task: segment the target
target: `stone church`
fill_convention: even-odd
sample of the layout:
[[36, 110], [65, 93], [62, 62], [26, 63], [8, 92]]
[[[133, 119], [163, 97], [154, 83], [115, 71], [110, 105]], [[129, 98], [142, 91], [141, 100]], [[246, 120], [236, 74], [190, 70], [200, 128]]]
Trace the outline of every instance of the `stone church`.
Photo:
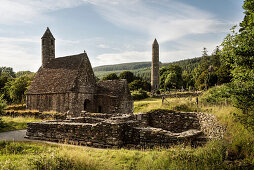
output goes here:
[[31, 110], [48, 111], [54, 111], [63, 113], [67, 113], [73, 117], [80, 116], [81, 111], [105, 113], [133, 113], [133, 101], [131, 97], [127, 82], [126, 80], [109, 80], [96, 82], [93, 70], [86, 52], [75, 55], [55, 58], [55, 39], [48, 27], [41, 39], [42, 45], [42, 64], [37, 73], [26, 94], [26, 99], [27, 109]]

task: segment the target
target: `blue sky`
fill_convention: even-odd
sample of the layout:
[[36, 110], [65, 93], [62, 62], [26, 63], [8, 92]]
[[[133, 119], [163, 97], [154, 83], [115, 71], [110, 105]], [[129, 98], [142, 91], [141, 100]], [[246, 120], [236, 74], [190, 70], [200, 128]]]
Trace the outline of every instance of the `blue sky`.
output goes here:
[[41, 52], [40, 39], [47, 27], [51, 28], [51, 31], [56, 39], [56, 57], [71, 55], [81, 53], [85, 50], [87, 52], [93, 67], [95, 66], [131, 62], [151, 61], [151, 44], [156, 37], [160, 45], [160, 61], [165, 62], [169, 62], [201, 56], [201, 51], [205, 46], [210, 54], [218, 44], [219, 46], [232, 26], [237, 24], [243, 19], [243, 12], [242, 8], [243, 0], [21, 0], [0, 0], [0, 66], [6, 66], [13, 67], [15, 71], [26, 70], [37, 71], [41, 64]]

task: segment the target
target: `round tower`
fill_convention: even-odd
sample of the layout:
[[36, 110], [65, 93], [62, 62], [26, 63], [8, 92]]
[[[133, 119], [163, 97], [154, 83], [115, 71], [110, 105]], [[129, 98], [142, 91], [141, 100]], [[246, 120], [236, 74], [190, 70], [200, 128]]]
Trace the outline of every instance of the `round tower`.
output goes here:
[[152, 45], [152, 59], [151, 76], [151, 90], [153, 91], [157, 89], [159, 89], [159, 45], [156, 39], [155, 39]]
[[41, 39], [42, 53], [42, 67], [46, 67], [46, 66], [50, 61], [50, 60], [55, 58], [55, 39], [51, 32], [49, 28], [47, 26], [47, 28], [44, 34]]

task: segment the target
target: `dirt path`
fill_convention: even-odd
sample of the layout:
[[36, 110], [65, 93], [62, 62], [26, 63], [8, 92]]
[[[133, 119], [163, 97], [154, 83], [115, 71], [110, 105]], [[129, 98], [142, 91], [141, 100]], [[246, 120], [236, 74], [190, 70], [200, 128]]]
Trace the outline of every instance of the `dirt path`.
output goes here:
[[26, 135], [26, 129], [22, 129], [24, 130], [17, 130], [13, 131], [5, 132], [0, 133], [0, 141], [4, 141], [2, 140], [9, 141], [32, 141], [23, 137], [27, 136]]

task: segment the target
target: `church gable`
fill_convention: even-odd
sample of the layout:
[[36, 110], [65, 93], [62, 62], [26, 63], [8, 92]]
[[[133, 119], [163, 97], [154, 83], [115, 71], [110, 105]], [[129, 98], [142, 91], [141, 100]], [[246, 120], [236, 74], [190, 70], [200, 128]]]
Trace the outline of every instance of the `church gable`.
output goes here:
[[90, 62], [86, 53], [84, 53], [84, 56], [78, 70], [78, 76], [76, 78], [75, 90], [76, 88], [78, 92], [93, 92], [94, 94], [96, 87], [96, 81], [93, 70], [91, 66]]

